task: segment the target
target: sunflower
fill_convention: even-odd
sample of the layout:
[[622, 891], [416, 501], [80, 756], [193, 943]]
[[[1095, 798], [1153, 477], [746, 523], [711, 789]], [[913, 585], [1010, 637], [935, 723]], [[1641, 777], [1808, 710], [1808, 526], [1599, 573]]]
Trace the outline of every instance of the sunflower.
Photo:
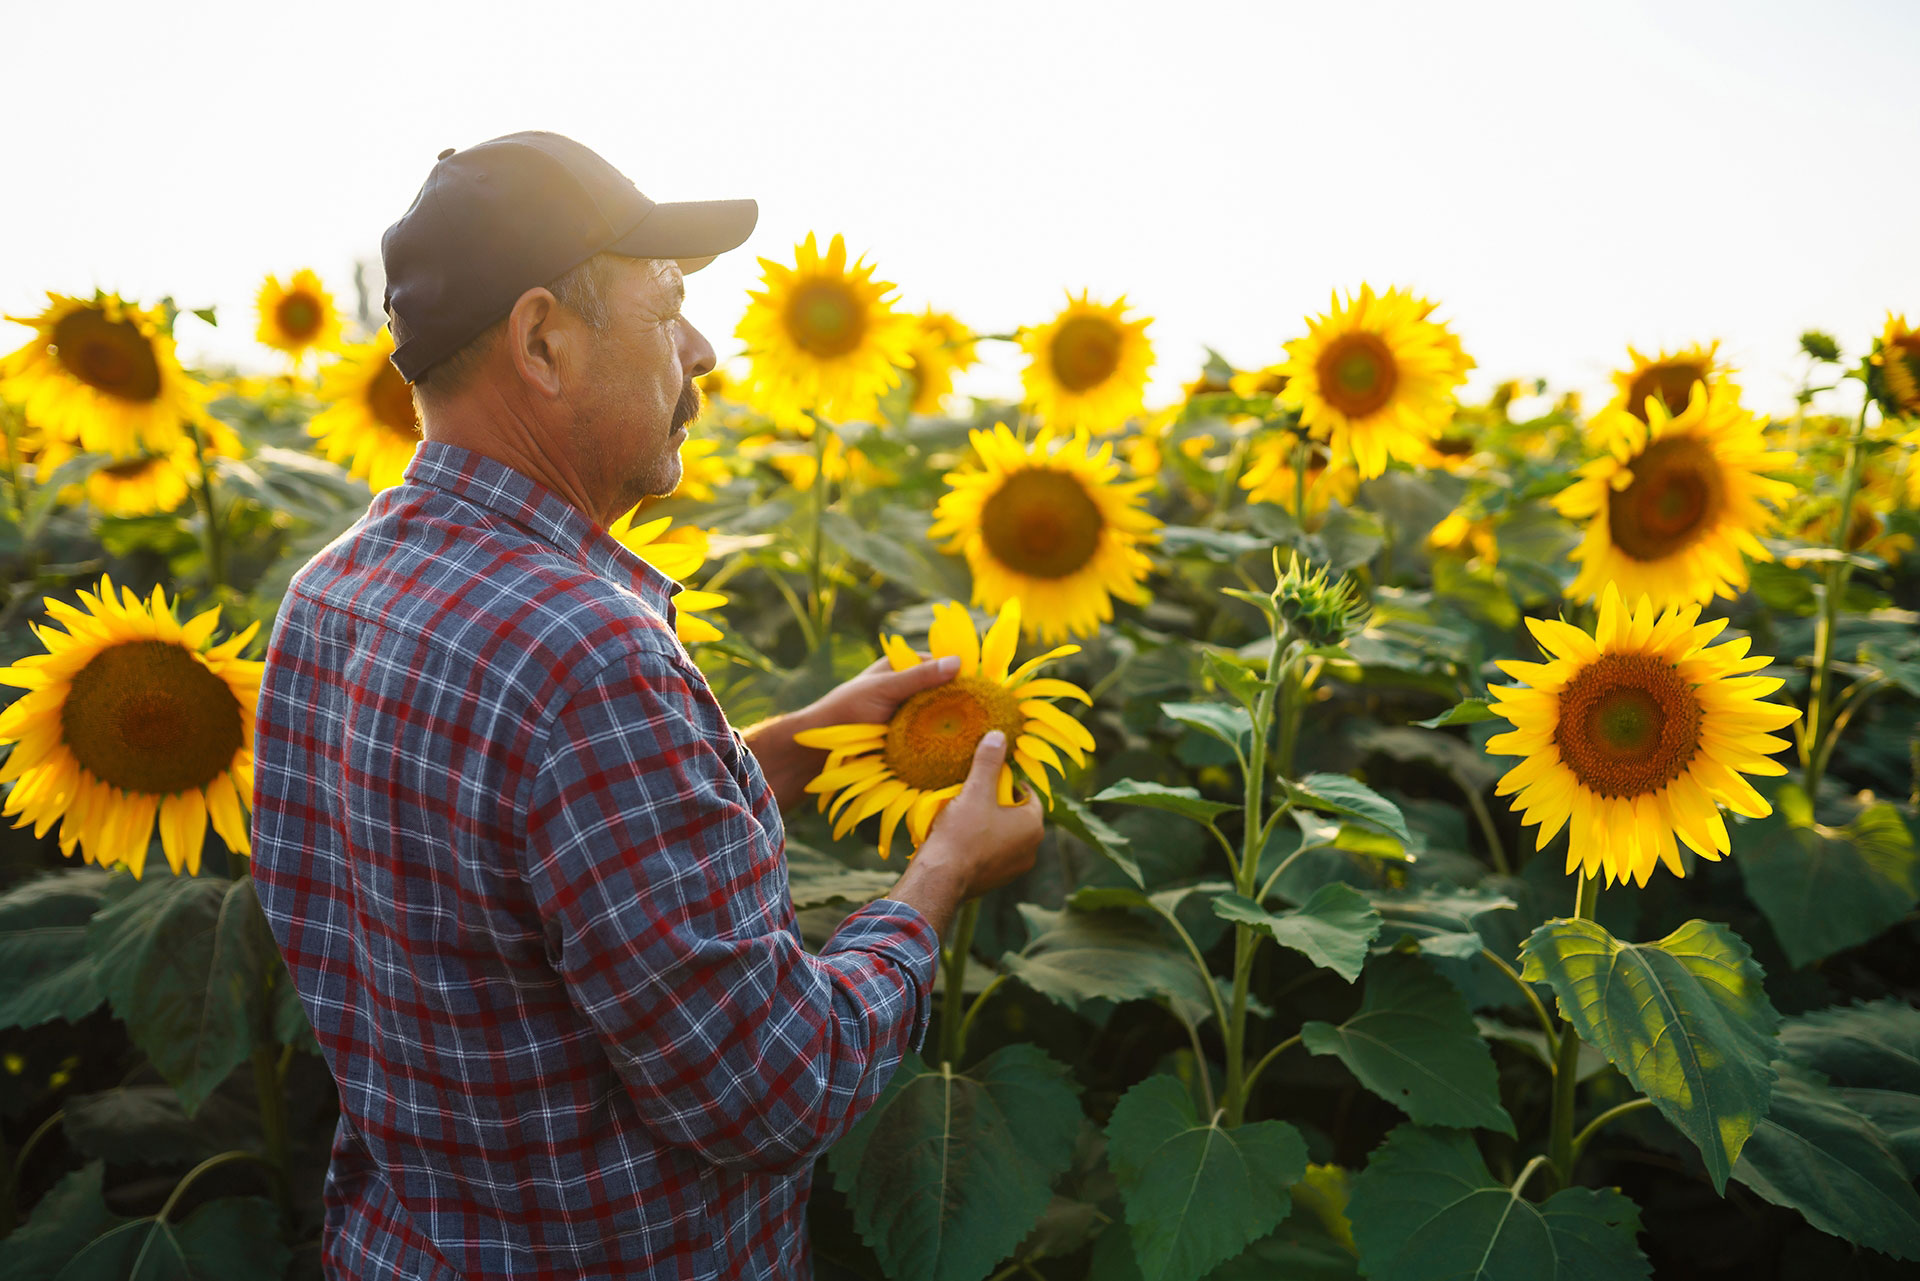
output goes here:
[[1884, 330], [1868, 359], [1868, 380], [1871, 391], [1880, 400], [1883, 411], [1890, 417], [1920, 415], [1920, 333], [1909, 327], [1904, 315], [1897, 317], [1889, 312]]
[[[1917, 545], [1912, 535], [1890, 527], [1887, 517], [1901, 505], [1901, 482], [1883, 455], [1869, 458], [1862, 467], [1847, 529], [1847, 551], [1875, 555], [1891, 564], [1898, 564]], [[1783, 522], [1797, 543], [1825, 548], [1833, 546], [1839, 499], [1836, 493], [1806, 496], [1787, 513]], [[1782, 564], [1795, 568], [1807, 563], [1805, 558], [1789, 552], [1782, 555]]]
[[837, 421], [877, 420], [879, 399], [899, 383], [913, 340], [914, 318], [894, 310], [893, 284], [872, 279], [874, 265], [847, 264], [843, 237], [835, 235], [823, 257], [812, 232], [796, 249], [793, 268], [762, 258], [764, 291], [748, 293], [753, 301], [735, 329], [751, 361], [752, 402], [778, 422], [798, 426], [809, 410]]
[[1125, 295], [1110, 304], [1090, 302], [1085, 289], [1077, 299], [1068, 293], [1066, 307], [1044, 326], [1021, 329], [1018, 342], [1030, 359], [1022, 375], [1026, 399], [1041, 420], [1062, 433], [1083, 427], [1094, 432], [1114, 431], [1143, 408], [1148, 372], [1153, 364], [1152, 347], [1145, 334], [1152, 318], [1125, 319]]
[[181, 438], [183, 421], [197, 412], [203, 393], [179, 365], [164, 310], [139, 308], [107, 293], [88, 300], [49, 293], [50, 307], [36, 317], [6, 317], [37, 330], [30, 342], [0, 360], [0, 395], [19, 403], [27, 418], [49, 435], [79, 442], [88, 451], [128, 457], [145, 448], [165, 453]]
[[216, 606], [180, 624], [159, 586], [147, 603], [103, 576], [95, 593], [80, 592], [84, 609], [49, 599], [46, 612], [67, 629], [34, 628], [48, 652], [25, 657], [0, 672], [0, 681], [27, 690], [0, 714], [0, 742], [15, 745], [0, 771], [0, 781], [13, 781], [1, 813], [18, 816], [16, 828], [32, 822], [39, 838], [59, 819], [61, 852], [70, 855], [77, 843], [89, 863], [125, 863], [137, 878], [142, 874], [156, 817], [166, 858], [174, 872], [198, 873], [208, 819], [232, 851], [250, 853], [245, 813], [252, 794], [254, 715], [264, 663], [236, 657], [258, 630], [258, 621], [218, 646], [206, 647], [220, 616]]
[[326, 459], [338, 463], [350, 460], [349, 475], [366, 479], [374, 493], [399, 484], [422, 437], [411, 388], [388, 359], [395, 347], [389, 330], [383, 327], [371, 342], [343, 347], [339, 360], [321, 371], [320, 395], [329, 405], [308, 424], [308, 434], [319, 439]]
[[1318, 434], [1330, 436], [1335, 457], [1353, 457], [1362, 481], [1383, 473], [1389, 455], [1411, 461], [1424, 459], [1426, 445], [1452, 421], [1453, 392], [1474, 364], [1445, 325], [1427, 319], [1436, 305], [1396, 287], [1377, 295], [1364, 283], [1359, 296], [1342, 304], [1335, 294], [1328, 314], [1308, 320], [1309, 334], [1286, 345], [1287, 359], [1276, 372], [1286, 379], [1280, 402], [1299, 410], [1304, 424]]
[[89, 474], [85, 483], [85, 497], [99, 511], [107, 515], [136, 516], [173, 511], [190, 496], [190, 478], [197, 483], [198, 459], [192, 440], [184, 439], [166, 454], [137, 457], [101, 466]]
[[1561, 620], [1526, 620], [1550, 660], [1546, 662], [1499, 661], [1500, 669], [1525, 685], [1493, 687], [1494, 709], [1516, 727], [1487, 741], [1488, 752], [1525, 758], [1498, 782], [1497, 795], [1519, 794], [1513, 803], [1525, 823], [1540, 824], [1535, 848], [1542, 848], [1571, 819], [1567, 870], [1645, 885], [1657, 863], [1684, 876], [1675, 837], [1709, 860], [1730, 852], [1728, 831], [1716, 807], [1721, 803], [1747, 817], [1765, 817], [1771, 807], [1741, 774], [1783, 775], [1788, 771], [1770, 758], [1789, 744], [1769, 733], [1796, 720], [1798, 709], [1762, 700], [1783, 685], [1781, 679], [1749, 675], [1773, 660], [1748, 654], [1747, 639], [1708, 646], [1726, 620], [1698, 623], [1699, 604], [1660, 613], [1645, 595], [1630, 609], [1610, 582], [1602, 596], [1597, 631], [1591, 635]]
[[1731, 369], [1716, 361], [1717, 340], [1703, 347], [1699, 343], [1670, 354], [1664, 348], [1657, 357], [1650, 358], [1631, 347], [1627, 348], [1633, 367], [1613, 374], [1617, 395], [1609, 407], [1623, 410], [1647, 422], [1646, 400], [1650, 397], [1659, 399], [1671, 417], [1679, 414], [1689, 402], [1693, 386], [1705, 384], [1709, 388], [1724, 388], [1736, 396], [1739, 390], [1731, 379]]
[[1137, 544], [1158, 538], [1159, 520], [1146, 511], [1141, 496], [1152, 478], [1115, 482], [1122, 465], [1112, 460], [1113, 442], [1104, 442], [1096, 453], [1085, 431], [1058, 438], [1051, 427], [1042, 428], [1032, 443], [1023, 445], [1003, 423], [969, 433], [982, 467], [948, 473], [949, 491], [938, 500], [930, 537], [950, 539], [943, 551], [965, 554], [973, 576], [973, 602], [994, 611], [1015, 597], [1025, 606], [1024, 628], [1048, 641], [1070, 634], [1090, 635], [1113, 616], [1111, 597], [1141, 604], [1148, 598], [1144, 583], [1152, 565]]
[[[851, 481], [868, 488], [897, 484], [899, 479], [896, 474], [873, 463], [861, 449], [847, 447], [836, 433], [829, 432], [821, 446], [818, 461], [812, 444], [803, 449], [791, 448], [793, 442], [783, 440], [779, 435], [763, 433], [741, 439], [737, 448], [744, 455], [761, 457], [777, 470], [791, 487], [803, 494], [811, 489], [818, 471], [823, 471], [827, 483]], [[805, 423], [805, 436], [810, 439], [812, 423]]]
[[1732, 390], [1696, 383], [1686, 410], [1671, 418], [1659, 397], [1648, 397], [1646, 422], [1616, 407], [1601, 411], [1588, 431], [1611, 452], [1579, 469], [1578, 478], [1552, 500], [1561, 515], [1588, 522], [1583, 540], [1571, 555], [1582, 567], [1566, 593], [1583, 600], [1596, 598], [1604, 584], [1615, 581], [1630, 598], [1648, 594], [1661, 607], [1704, 602], [1715, 595], [1730, 599], [1747, 585], [1748, 572], [1741, 553], [1763, 561], [1771, 556], [1756, 538], [1772, 521], [1762, 502], [1782, 503], [1794, 493], [1791, 484], [1759, 474], [1793, 465], [1792, 453], [1767, 450], [1761, 420], [1740, 407]]
[[[1304, 527], [1310, 532], [1318, 528], [1332, 501], [1351, 502], [1361, 480], [1349, 458], [1335, 462], [1326, 444], [1309, 440], [1304, 480], [1304, 495], [1295, 467], [1299, 436], [1283, 431], [1263, 435], [1252, 444], [1249, 463], [1237, 483], [1248, 491], [1247, 502], [1276, 504], [1290, 513], [1304, 516]], [[1305, 513], [1295, 512], [1303, 495]]]
[[[617, 519], [607, 532], [626, 548], [675, 581], [683, 582], [701, 567], [708, 555], [710, 533], [690, 525], [668, 530], [672, 517], [661, 517], [635, 525], [638, 506]], [[684, 644], [722, 639], [723, 633], [707, 619], [693, 615], [725, 605], [729, 598], [720, 593], [685, 588], [672, 599], [676, 609], [676, 636]]]
[[277, 277], [267, 276], [257, 295], [258, 324], [256, 340], [297, 360], [308, 352], [331, 349], [339, 344], [342, 324], [332, 298], [312, 269], [302, 269], [294, 273], [290, 284], [282, 285]]
[[[1015, 765], [1043, 795], [1051, 797], [1047, 765], [1064, 774], [1061, 752], [1083, 767], [1095, 740], [1084, 727], [1048, 700], [1062, 695], [1092, 704], [1088, 693], [1067, 681], [1031, 676], [1045, 662], [1080, 650], [1074, 643], [1056, 647], [1009, 672], [1020, 629], [1020, 603], [1010, 598], [981, 638], [967, 609], [956, 603], [936, 603], [929, 644], [933, 659], [958, 654], [961, 666], [950, 680], [909, 697], [886, 723], [836, 725], [803, 730], [794, 735], [797, 745], [829, 749], [824, 769], [805, 788], [820, 795], [819, 808], [837, 819], [832, 833], [836, 839], [871, 814], [881, 814], [880, 856], [888, 857], [894, 831], [904, 816], [915, 849], [924, 842], [932, 821], [964, 784], [977, 743], [988, 730], [1001, 729], [1010, 747], [996, 783], [999, 804], [1014, 804]], [[894, 670], [906, 670], [921, 661], [903, 637], [883, 636], [883, 647]]]
[[952, 316], [929, 308], [917, 318], [906, 373], [912, 391], [909, 412], [922, 415], [938, 415], [953, 389], [953, 374], [972, 368], [978, 360], [974, 333]]
[[1481, 561], [1488, 569], [1498, 564], [1498, 547], [1493, 520], [1462, 505], [1437, 523], [1427, 536], [1426, 545], [1433, 550], [1461, 555]]

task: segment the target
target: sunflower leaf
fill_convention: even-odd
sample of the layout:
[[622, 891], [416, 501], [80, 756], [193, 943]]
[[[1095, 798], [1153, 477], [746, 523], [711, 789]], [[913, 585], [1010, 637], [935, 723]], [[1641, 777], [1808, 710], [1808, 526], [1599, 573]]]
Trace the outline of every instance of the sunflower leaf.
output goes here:
[[1500, 1101], [1497, 1074], [1492, 1055], [1460, 990], [1414, 953], [1390, 952], [1377, 955], [1367, 964], [1362, 1008], [1340, 1025], [1311, 1020], [1300, 1029], [1303, 1046], [1312, 1054], [1338, 1056], [1365, 1086], [1422, 1124], [1488, 1128], [1514, 1136], [1514, 1122]]
[[1188, 1088], [1171, 1075], [1154, 1075], [1129, 1090], [1114, 1108], [1107, 1130], [1109, 1160], [1119, 1187], [1138, 1269], [1143, 1281], [1193, 1281], [1270, 1231], [1289, 1212], [1291, 1186], [1302, 1179], [1308, 1162], [1305, 1141], [1294, 1127], [1283, 1121], [1252, 1122], [1230, 1129], [1197, 1114]]
[[1522, 944], [1524, 979], [1551, 983], [1561, 1012], [1583, 1039], [1603, 1052], [1700, 1149], [1716, 1191], [1721, 1193], [1744, 1144], [1767, 1112], [1779, 1048], [1776, 1034], [1780, 1020], [1762, 986], [1763, 975], [1745, 942], [1724, 926], [1693, 919], [1657, 943], [1624, 944], [1592, 920], [1565, 918], [1545, 922]]
[[0, 1242], [0, 1272], [12, 1281], [49, 1281], [92, 1240], [128, 1220], [108, 1209], [103, 1196], [104, 1163], [96, 1160], [64, 1176], [36, 1202], [30, 1218]]
[[1082, 1114], [1066, 1068], [1032, 1045], [1014, 1044], [1002, 1048], [964, 1072], [930, 1065], [908, 1052], [878, 1101], [830, 1152], [827, 1165], [850, 1202], [856, 1229], [879, 1256], [886, 1275], [944, 1281], [971, 1281], [984, 1275], [1020, 1243], [1051, 1203], [1051, 1184], [1071, 1163]]
[[1414, 841], [1399, 807], [1366, 785], [1346, 775], [1327, 773], [1312, 773], [1298, 780], [1282, 780], [1295, 804], [1316, 810], [1349, 816], [1378, 827], [1401, 840], [1404, 845]]
[[1212, 1008], [1207, 979], [1200, 974], [1186, 953], [1169, 943], [1155, 920], [1133, 915], [1124, 909], [1050, 911], [1024, 903], [1019, 907], [1034, 937], [1024, 950], [1001, 957], [1001, 968], [1044, 996], [1075, 1009], [1092, 999], [1123, 1001], [1164, 996], [1191, 1010]]
[[[153, 876], [92, 920], [87, 941], [101, 987], [135, 1043], [176, 1090], [190, 1116], [237, 1065], [248, 1057], [257, 1039], [266, 1041], [272, 1015], [265, 998], [267, 977], [280, 965], [249, 878]], [[283, 970], [275, 977], [289, 982]]]
[[1737, 861], [1750, 896], [1765, 914], [1792, 963], [1798, 968], [1873, 938], [1903, 918], [1920, 899], [1920, 856], [1908, 825], [1895, 807], [1883, 801], [1863, 809], [1843, 830], [1815, 825], [1803, 789], [1790, 783], [1778, 789], [1773, 813], [1744, 830]]
[[1349, 983], [1356, 981], [1366, 961], [1369, 946], [1382, 927], [1380, 914], [1361, 892], [1341, 882], [1330, 882], [1322, 886], [1300, 907], [1275, 913], [1238, 894], [1223, 894], [1213, 899], [1213, 909], [1221, 918], [1258, 927], [1280, 945], [1303, 953], [1318, 966], [1333, 970]]
[[1817, 1072], [1780, 1059], [1769, 1109], [1742, 1150], [1732, 1176], [1771, 1203], [1796, 1209], [1818, 1229], [1901, 1259], [1920, 1259], [1920, 1201], [1903, 1166], [1871, 1120], [1852, 1108]]
[[1054, 823], [1113, 863], [1133, 881], [1136, 886], [1144, 888], [1146, 878], [1129, 848], [1129, 839], [1097, 816], [1080, 800], [1063, 787], [1056, 787], [1050, 799], [1047, 816]]
[[279, 1277], [285, 1270], [293, 1252], [278, 1237], [279, 1214], [272, 1202], [256, 1197], [225, 1197], [205, 1203], [182, 1220], [162, 1222], [154, 1216], [120, 1223], [85, 1245], [55, 1274], [58, 1281], [106, 1281], [110, 1278], [166, 1278], [170, 1281], [222, 1281], [236, 1277]]
[[87, 868], [53, 873], [30, 880], [0, 896], [0, 1027], [31, 1027], [58, 1019], [76, 1021], [99, 1006], [105, 998], [96, 980], [86, 941], [88, 923], [106, 903], [111, 878], [103, 869]]
[[1168, 717], [1210, 736], [1243, 753], [1251, 745], [1252, 729], [1251, 716], [1245, 708], [1210, 702], [1161, 702], [1160, 708]]
[[1355, 1179], [1347, 1208], [1363, 1271], [1370, 1281], [1423, 1281], [1438, 1277], [1471, 1277], [1479, 1281], [1532, 1281], [1549, 1276], [1565, 1281], [1624, 1281], [1651, 1276], [1649, 1264], [1637, 1245], [1638, 1209], [1631, 1200], [1613, 1189], [1567, 1188], [1536, 1204], [1490, 1175], [1471, 1135], [1458, 1129], [1432, 1129], [1404, 1124], [1392, 1130]]
[[1445, 712], [1429, 719], [1410, 722], [1413, 726], [1434, 729], [1453, 725], [1470, 724], [1499, 718], [1497, 713], [1493, 711], [1489, 700], [1484, 698], [1468, 698], [1459, 702]]
[[1823, 1009], [1784, 1021], [1779, 1039], [1787, 1057], [1830, 1078], [1846, 1104], [1875, 1122], [1891, 1149], [1904, 1161], [1911, 1176], [1920, 1177], [1920, 1010], [1897, 998]]
[[868, 565], [901, 586], [923, 592], [932, 588], [939, 581], [930, 566], [911, 547], [868, 530], [844, 512], [828, 508], [820, 513], [823, 533], [828, 540], [856, 559]]
[[1133, 779], [1122, 779], [1089, 798], [1094, 801], [1134, 805], [1176, 813], [1203, 823], [1210, 822], [1221, 814], [1240, 809], [1236, 804], [1205, 800], [1194, 787], [1172, 786]]
[[881, 897], [900, 879], [896, 872], [850, 868], [831, 856], [790, 838], [786, 843], [789, 887], [794, 909], [803, 910], [843, 903], [859, 906]]

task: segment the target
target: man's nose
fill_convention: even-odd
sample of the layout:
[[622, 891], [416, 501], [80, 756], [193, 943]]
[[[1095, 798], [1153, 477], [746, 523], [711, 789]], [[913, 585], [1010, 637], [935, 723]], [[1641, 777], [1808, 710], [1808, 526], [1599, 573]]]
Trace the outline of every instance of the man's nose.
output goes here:
[[682, 344], [681, 358], [683, 366], [688, 372], [688, 377], [699, 377], [713, 370], [717, 362], [714, 349], [701, 332], [689, 323], [681, 326]]

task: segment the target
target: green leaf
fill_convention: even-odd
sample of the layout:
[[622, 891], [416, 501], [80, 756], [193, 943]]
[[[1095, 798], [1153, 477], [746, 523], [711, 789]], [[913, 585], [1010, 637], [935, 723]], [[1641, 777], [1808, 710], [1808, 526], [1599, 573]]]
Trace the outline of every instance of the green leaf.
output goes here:
[[1362, 1008], [1340, 1025], [1311, 1020], [1300, 1029], [1303, 1046], [1315, 1055], [1333, 1054], [1340, 1058], [1363, 1084], [1422, 1124], [1490, 1128], [1513, 1137], [1515, 1123], [1500, 1102], [1496, 1067], [1465, 1000], [1457, 988], [1416, 955], [1390, 952], [1376, 956], [1367, 966]]
[[1238, 750], [1245, 751], [1250, 747], [1252, 734], [1251, 716], [1244, 707], [1208, 702], [1162, 702], [1159, 707], [1170, 718], [1200, 731]]
[[1432, 718], [1410, 722], [1414, 726], [1433, 729], [1454, 725], [1467, 724], [1499, 719], [1499, 714], [1493, 710], [1489, 700], [1481, 698], [1469, 698], [1461, 701], [1445, 712]]
[[1846, 1105], [1818, 1074], [1781, 1059], [1768, 1111], [1742, 1150], [1732, 1176], [1771, 1203], [1795, 1209], [1820, 1230], [1900, 1259], [1920, 1259], [1920, 1201], [1902, 1164], [1869, 1119]]
[[1457, 1130], [1434, 1130], [1403, 1124], [1391, 1132], [1356, 1178], [1347, 1210], [1368, 1281], [1625, 1281], [1650, 1277], [1650, 1266], [1638, 1246], [1639, 1212], [1631, 1200], [1613, 1189], [1566, 1188], [1537, 1205], [1491, 1177], [1469, 1133]]
[[94, 1239], [55, 1275], [57, 1281], [228, 1281], [234, 1278], [281, 1277], [293, 1253], [278, 1237], [279, 1214], [272, 1202], [256, 1197], [226, 1197], [206, 1203], [183, 1221], [162, 1223], [151, 1217], [127, 1222]]
[[1375, 894], [1371, 901], [1383, 918], [1383, 934], [1390, 941], [1405, 934], [1413, 936], [1423, 952], [1459, 959], [1476, 957], [1484, 944], [1478, 918], [1496, 911], [1513, 910], [1517, 906], [1514, 900], [1496, 892], [1478, 889], [1460, 889], [1446, 883], [1407, 893]]
[[1339, 881], [1323, 885], [1300, 907], [1274, 914], [1240, 894], [1224, 894], [1212, 900], [1215, 913], [1223, 918], [1263, 928], [1276, 943], [1301, 952], [1319, 966], [1333, 970], [1350, 983], [1358, 977], [1366, 961], [1369, 946], [1381, 927], [1381, 916], [1362, 893]]
[[1251, 668], [1244, 662], [1211, 648], [1202, 650], [1202, 662], [1205, 670], [1212, 679], [1244, 705], [1252, 706], [1266, 686], [1264, 671]]
[[1019, 909], [1036, 935], [1022, 952], [1002, 957], [1001, 968], [1047, 997], [1075, 1009], [1092, 999], [1122, 1001], [1162, 996], [1186, 1003], [1187, 1008], [1212, 1008], [1208, 987], [1185, 951], [1168, 944], [1157, 922], [1122, 910], [1053, 912], [1022, 903]]
[[1093, 801], [1128, 804], [1172, 812], [1204, 823], [1209, 822], [1221, 814], [1240, 809], [1238, 805], [1208, 800], [1201, 797], [1197, 789], [1183, 786], [1172, 786], [1132, 779], [1122, 779], [1089, 798]]
[[1830, 1078], [1844, 1102], [1873, 1121], [1890, 1148], [1901, 1158], [1911, 1176], [1920, 1177], [1920, 1010], [1897, 997], [1826, 1009], [1784, 1021], [1779, 1040], [1787, 1057]]
[[218, 323], [216, 307], [192, 308], [191, 313], [209, 326], [216, 327]]
[[827, 507], [821, 514], [823, 535], [857, 560], [864, 562], [899, 585], [918, 591], [925, 591], [936, 581], [936, 577], [923, 558], [908, 546], [865, 529], [846, 513]]
[[1096, 815], [1080, 800], [1063, 787], [1055, 786], [1048, 809], [1049, 819], [1111, 862], [1130, 878], [1136, 886], [1145, 887], [1145, 877], [1129, 847], [1129, 839]]
[[1716, 1191], [1721, 1192], [1744, 1143], [1768, 1108], [1779, 1019], [1762, 986], [1763, 974], [1744, 941], [1724, 926], [1693, 919], [1657, 943], [1623, 944], [1594, 921], [1558, 918], [1542, 925], [1523, 943], [1524, 979], [1551, 983], [1561, 1012], [1586, 1041], [1602, 1051], [1700, 1149]]
[[1016, 1247], [1049, 1206], [1051, 1182], [1070, 1166], [1082, 1115], [1067, 1069], [1030, 1044], [1013, 1044], [1000, 1049], [963, 1074], [929, 1065], [909, 1052], [877, 1103], [830, 1152], [827, 1162], [837, 1185], [849, 1198], [856, 1227], [891, 1277], [952, 1281], [976, 1281]]
[[786, 843], [790, 892], [795, 911], [843, 903], [862, 905], [884, 896], [899, 879], [898, 872], [849, 868], [830, 855], [790, 839]]
[[1379, 827], [1408, 845], [1413, 840], [1399, 807], [1363, 783], [1345, 775], [1326, 773], [1312, 773], [1296, 781], [1283, 781], [1295, 803], [1316, 810], [1349, 816]]
[[62, 1177], [34, 1206], [29, 1220], [0, 1242], [0, 1274], [12, 1281], [49, 1281], [93, 1239], [128, 1220], [110, 1211], [103, 1200], [104, 1163], [96, 1160]]
[[133, 1039], [178, 1093], [189, 1115], [250, 1054], [256, 1034], [264, 1039], [270, 1016], [263, 999], [265, 979], [279, 959], [266, 953], [272, 944], [249, 878], [154, 876], [93, 918], [87, 939], [102, 988]]
[[1238, 531], [1166, 524], [1159, 532], [1159, 544], [1168, 554], [1177, 555], [1184, 551], [1198, 551], [1209, 560], [1222, 564], [1233, 564], [1242, 556], [1255, 551], [1266, 551], [1271, 545], [1268, 541]]
[[1133, 1086], [1114, 1108], [1107, 1130], [1109, 1160], [1118, 1183], [1142, 1281], [1193, 1281], [1270, 1231], [1288, 1213], [1291, 1187], [1303, 1177], [1307, 1162], [1306, 1144], [1295, 1127], [1280, 1121], [1260, 1121], [1229, 1129], [1196, 1114], [1188, 1088], [1175, 1078], [1162, 1073]]
[[0, 898], [0, 1027], [31, 1027], [58, 1019], [79, 1020], [103, 1001], [86, 944], [87, 925], [106, 899], [110, 877], [103, 869], [89, 868], [47, 874], [21, 884]]
[[1869, 940], [1903, 918], [1920, 899], [1920, 863], [1909, 828], [1897, 809], [1883, 801], [1867, 807], [1842, 830], [1815, 824], [1803, 790], [1791, 783], [1778, 789], [1772, 814], [1750, 825], [1736, 860], [1751, 897], [1767, 917], [1796, 968]]
[[191, 1119], [186, 1115], [174, 1090], [167, 1085], [144, 1085], [118, 1088], [68, 1099], [62, 1124], [68, 1140], [83, 1154], [119, 1163], [193, 1164], [224, 1151], [259, 1146], [260, 1130], [256, 1113], [225, 1095], [211, 1096]]

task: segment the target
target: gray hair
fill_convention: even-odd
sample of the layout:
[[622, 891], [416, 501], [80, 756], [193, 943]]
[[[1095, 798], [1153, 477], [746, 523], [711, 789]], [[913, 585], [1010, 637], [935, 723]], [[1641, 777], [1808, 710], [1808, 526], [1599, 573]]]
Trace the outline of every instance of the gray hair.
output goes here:
[[[611, 311], [608, 299], [613, 268], [618, 261], [635, 261], [609, 252], [602, 251], [544, 285], [557, 301], [577, 314], [597, 338], [611, 326]], [[414, 386], [417, 402], [441, 401], [465, 389], [504, 329], [505, 316], [470, 339], [465, 345], [425, 370]]]

